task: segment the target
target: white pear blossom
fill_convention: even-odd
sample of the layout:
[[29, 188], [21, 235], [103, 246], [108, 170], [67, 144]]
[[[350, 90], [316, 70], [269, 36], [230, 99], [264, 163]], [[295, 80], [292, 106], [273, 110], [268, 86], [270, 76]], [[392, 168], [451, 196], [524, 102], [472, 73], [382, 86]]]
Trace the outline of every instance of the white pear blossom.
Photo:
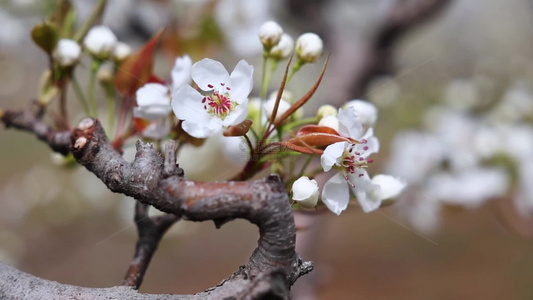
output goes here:
[[124, 60], [132, 54], [132, 50], [130, 46], [127, 44], [123, 42], [117, 42], [113, 50], [113, 56], [115, 60], [119, 61], [119, 62]]
[[199, 138], [205, 138], [218, 132], [225, 126], [235, 125], [241, 122], [246, 118], [248, 111], [248, 96], [252, 89], [253, 83], [252, 79], [253, 69], [246, 61], [241, 60], [230, 75], [220, 62], [210, 59], [203, 59], [192, 66], [191, 75], [193, 80], [202, 91], [213, 92], [205, 97], [189, 85], [183, 85], [173, 93], [172, 108], [177, 117], [183, 121], [182, 126], [185, 131], [192, 136]]
[[81, 55], [81, 48], [78, 43], [73, 40], [69, 39], [60, 39], [56, 47], [54, 54], [54, 59], [58, 62], [60, 66], [65, 67], [71, 66], [77, 63]]
[[372, 183], [364, 167], [373, 161], [368, 157], [379, 150], [379, 141], [373, 135], [373, 129], [369, 128], [364, 134], [362, 124], [354, 117], [355, 111], [353, 107], [339, 110], [338, 118], [339, 122], [339, 133], [343, 136], [348, 137], [357, 141], [353, 143], [349, 142], [339, 142], [329, 145], [324, 151], [321, 157], [321, 165], [326, 173], [334, 167], [339, 170], [338, 174], [332, 177], [325, 185], [322, 192], [322, 202], [333, 212], [338, 215], [347, 208], [350, 198], [350, 188], [352, 189], [364, 211], [367, 212], [374, 210], [380, 206], [382, 199], [379, 198], [379, 185]]
[[290, 56], [294, 49], [294, 40], [289, 34], [283, 33], [280, 40], [278, 44], [273, 47], [272, 48], [269, 53], [270, 57], [272, 57], [279, 60], [284, 59]]
[[84, 40], [84, 45], [87, 50], [93, 55], [101, 59], [105, 59], [109, 57], [118, 41], [116, 35], [107, 27], [102, 25], [91, 27]]
[[304, 33], [297, 39], [296, 44], [296, 53], [301, 61], [305, 63], [310, 63], [314, 62], [319, 59], [322, 54], [323, 50], [323, 44], [322, 40], [319, 36], [314, 33]]
[[494, 168], [486, 168], [478, 167], [465, 170], [455, 173], [442, 173], [433, 175], [428, 181], [428, 188], [433, 196], [444, 203], [463, 206], [469, 208], [476, 208], [488, 200], [504, 195], [509, 185], [509, 180], [507, 174], [502, 170]]
[[133, 113], [134, 117], [141, 118], [147, 120], [153, 121], [165, 118], [168, 116], [171, 111], [169, 90], [167, 86], [159, 83], [147, 83], [136, 91], [137, 107], [135, 107]]
[[[142, 130], [142, 136], [153, 139], [163, 139], [170, 131], [171, 127], [171, 123], [168, 117], [172, 109], [170, 105], [170, 89], [165, 85], [158, 83], [148, 83], [138, 89], [136, 93], [137, 107], [134, 107], [133, 113], [134, 117], [150, 121], [150, 124]], [[172, 89], [176, 90], [181, 86], [191, 82], [191, 76], [190, 76], [192, 60], [187, 56], [177, 58], [171, 73], [172, 79]]]
[[375, 105], [369, 102], [361, 100], [352, 100], [346, 103], [345, 107], [353, 107], [355, 110], [355, 114], [364, 127], [373, 127], [377, 120], [378, 115], [378, 111]]
[[292, 189], [292, 199], [298, 202], [298, 204], [305, 208], [312, 208], [316, 206], [318, 201], [319, 193], [319, 189], [316, 180], [310, 179], [306, 176], [302, 176], [296, 180], [293, 184]]
[[259, 37], [261, 42], [266, 49], [269, 49], [276, 45], [280, 42], [283, 32], [283, 30], [280, 25], [273, 21], [266, 21], [260, 28], [259, 33]]

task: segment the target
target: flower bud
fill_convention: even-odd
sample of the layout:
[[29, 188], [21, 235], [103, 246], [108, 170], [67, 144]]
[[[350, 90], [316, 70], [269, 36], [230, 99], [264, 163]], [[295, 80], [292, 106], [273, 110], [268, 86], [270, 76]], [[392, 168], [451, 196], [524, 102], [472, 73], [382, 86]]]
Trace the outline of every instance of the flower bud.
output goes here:
[[73, 65], [77, 63], [81, 55], [81, 47], [74, 40], [66, 39], [61, 39], [58, 43], [55, 50], [54, 54], [54, 58], [58, 63], [62, 67], [68, 67]]
[[293, 38], [289, 35], [285, 33], [284, 32], [278, 44], [271, 48], [270, 53], [269, 52], [270, 57], [275, 58], [273, 59], [281, 60], [286, 58], [290, 56], [294, 49], [294, 42]]
[[314, 33], [304, 33], [297, 39], [296, 44], [296, 53], [299, 59], [304, 63], [311, 63], [317, 61], [322, 54], [323, 48], [323, 43], [320, 37]]
[[90, 29], [87, 35], [84, 40], [84, 45], [87, 50], [94, 56], [100, 59], [107, 59], [113, 50], [117, 42], [117, 38], [114, 34], [108, 27], [100, 25], [101, 26], [95, 26]]
[[298, 202], [299, 205], [305, 208], [313, 208], [317, 205], [318, 199], [319, 190], [317, 182], [313, 179], [310, 179], [306, 176], [302, 176], [293, 183], [292, 190], [293, 196], [292, 194], [292, 199]]
[[260, 28], [259, 37], [265, 49], [270, 49], [275, 46], [279, 43], [283, 33], [283, 29], [274, 21], [266, 21]]
[[337, 108], [332, 105], [326, 104], [328, 105], [324, 105], [320, 106], [317, 112], [317, 118], [320, 119], [324, 118], [328, 116], [336, 116], [337, 114]]
[[113, 56], [116, 61], [121, 62], [123, 61], [132, 54], [132, 50], [130, 46], [127, 44], [123, 42], [118, 42], [115, 46], [113, 50]]
[[[275, 102], [276, 104], [276, 98], [272, 98], [267, 101], [264, 104], [263, 108], [264, 112], [268, 119], [270, 119], [273, 113]], [[284, 114], [291, 106], [288, 102], [282, 99], [280, 99], [280, 100], [276, 115], [276, 118]]]
[[113, 70], [113, 66], [110, 64], [105, 64], [101, 65], [97, 72], [96, 77], [99, 82], [103, 84], [112, 83], [113, 83], [114, 77]]
[[364, 127], [373, 127], [377, 120], [378, 113], [377, 109], [375, 105], [369, 102], [361, 100], [354, 100], [347, 102], [344, 108], [351, 107], [355, 108], [355, 113]]
[[320, 126], [324, 126], [329, 127], [337, 131], [339, 131], [339, 122], [338, 118], [334, 115], [330, 115], [321, 119], [318, 124]]

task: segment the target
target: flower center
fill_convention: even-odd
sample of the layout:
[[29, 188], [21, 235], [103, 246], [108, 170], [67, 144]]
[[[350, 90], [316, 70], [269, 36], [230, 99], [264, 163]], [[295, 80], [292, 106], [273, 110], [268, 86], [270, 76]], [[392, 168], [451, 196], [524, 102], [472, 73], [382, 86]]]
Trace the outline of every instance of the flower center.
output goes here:
[[[345, 179], [353, 188], [355, 185], [349, 181], [349, 174], [354, 174], [358, 168], [364, 168], [368, 167], [368, 164], [374, 161], [370, 158], [366, 159], [363, 154], [370, 148], [366, 145], [368, 141], [364, 139], [358, 144], [350, 144], [345, 150], [342, 157], [341, 163], [341, 167], [344, 169]], [[365, 175], [362, 173], [358, 175], [360, 177]]]
[[[211, 96], [207, 96], [202, 99], [203, 107], [210, 115], [215, 116], [223, 120], [233, 111], [238, 104], [231, 100], [230, 93], [229, 93], [231, 89], [221, 82], [219, 90], [215, 90]], [[208, 87], [213, 89], [213, 85], [209, 84]]]

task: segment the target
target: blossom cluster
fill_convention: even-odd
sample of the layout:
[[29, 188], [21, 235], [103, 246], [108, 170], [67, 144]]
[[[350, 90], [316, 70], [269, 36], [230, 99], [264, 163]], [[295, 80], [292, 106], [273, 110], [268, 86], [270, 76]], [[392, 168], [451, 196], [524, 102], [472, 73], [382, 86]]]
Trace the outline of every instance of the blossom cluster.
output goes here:
[[392, 154], [388, 162], [387, 171], [406, 180], [409, 184], [408, 199], [401, 201], [398, 206], [416, 228], [425, 231], [434, 231], [438, 224], [438, 217], [444, 206], [458, 206], [470, 209], [476, 209], [488, 201], [506, 196], [510, 197], [518, 213], [523, 216], [531, 215], [533, 211], [533, 199], [531, 191], [533, 152], [533, 126], [527, 121], [533, 114], [533, 96], [524, 84], [516, 83], [509, 88], [500, 99], [482, 113], [473, 113], [482, 103], [477, 89], [471, 82], [463, 80], [451, 81], [445, 92], [444, 103], [432, 107], [425, 112], [422, 130], [405, 130], [398, 133], [392, 141]]

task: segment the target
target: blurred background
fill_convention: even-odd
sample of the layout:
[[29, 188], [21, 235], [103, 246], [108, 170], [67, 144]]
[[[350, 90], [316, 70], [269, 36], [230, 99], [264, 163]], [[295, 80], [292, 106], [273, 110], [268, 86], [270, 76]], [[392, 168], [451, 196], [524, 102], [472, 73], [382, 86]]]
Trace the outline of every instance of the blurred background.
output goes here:
[[[365, 58], [360, 46], [372, 39], [394, 5], [392, 0], [276, 1], [227, 0], [215, 1], [147, 1], [110, 0], [103, 21], [122, 40], [136, 50], [161, 28], [166, 27], [168, 37], [157, 56], [155, 73], [167, 79], [175, 55], [189, 54], [195, 60], [211, 56], [229, 66], [244, 58], [260, 70], [262, 49], [256, 34], [262, 22], [273, 19], [295, 38], [303, 32], [315, 32], [322, 37], [331, 61], [322, 84], [304, 112], [311, 116], [322, 103], [340, 104], [358, 98], [373, 102], [380, 111], [375, 130], [381, 142], [381, 152], [373, 156], [372, 173], [388, 173], [406, 179], [410, 188], [395, 204], [366, 215], [354, 206], [338, 216], [328, 212], [298, 216], [302, 229], [297, 247], [305, 260], [315, 261], [315, 271], [297, 281], [293, 291], [296, 299], [532, 299], [533, 251], [533, 81], [533, 2], [528, 0], [487, 0], [451, 1], [427, 19], [406, 31], [386, 50], [386, 66], [373, 73], [362, 88], [355, 88], [357, 63]], [[133, 254], [137, 238], [133, 218], [134, 200], [110, 192], [94, 175], [80, 167], [63, 167], [47, 146], [28, 133], [1, 129], [0, 208], [0, 260], [38, 277], [75, 285], [101, 287], [120, 284]], [[259, 238], [256, 227], [244, 221], [233, 221], [217, 230], [212, 223], [178, 222], [164, 238], [150, 266], [140, 291], [149, 293], [195, 293], [217, 284], [247, 260]], [[28, 32], [50, 12], [55, 1], [5, 0], [0, 5], [0, 108], [21, 109], [36, 97], [40, 75], [47, 65], [46, 56], [32, 43]], [[289, 87], [295, 95], [305, 94], [320, 72], [322, 60], [297, 74]], [[87, 17], [96, 1], [74, 0], [80, 21]], [[256, 70], [256, 88], [260, 79]]]

